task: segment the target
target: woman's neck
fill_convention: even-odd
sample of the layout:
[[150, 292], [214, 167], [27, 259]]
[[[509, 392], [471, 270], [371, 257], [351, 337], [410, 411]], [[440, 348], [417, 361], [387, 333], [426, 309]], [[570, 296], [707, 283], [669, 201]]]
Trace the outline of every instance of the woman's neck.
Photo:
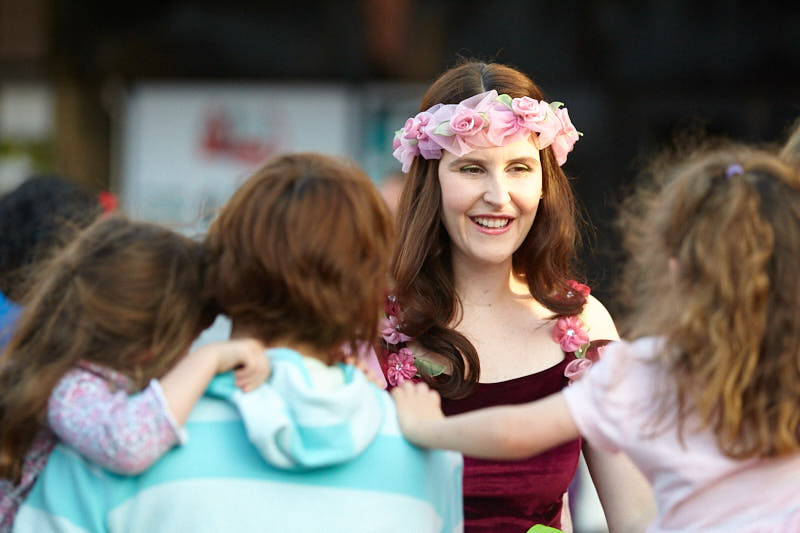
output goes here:
[[453, 260], [453, 266], [454, 280], [456, 292], [464, 305], [479, 306], [490, 306], [505, 301], [511, 298], [530, 297], [527, 285], [513, 275], [511, 259], [501, 264], [479, 264], [471, 262]]

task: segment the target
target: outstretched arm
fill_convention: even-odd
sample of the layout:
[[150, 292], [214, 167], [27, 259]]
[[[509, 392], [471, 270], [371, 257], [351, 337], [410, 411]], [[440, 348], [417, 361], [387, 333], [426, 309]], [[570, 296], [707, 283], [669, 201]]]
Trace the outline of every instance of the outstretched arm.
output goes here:
[[242, 365], [237, 372], [237, 384], [249, 390], [266, 379], [270, 367], [259, 343], [248, 340], [213, 344], [193, 352], [178, 363], [161, 381], [153, 380], [143, 391], [130, 396], [123, 390], [112, 391], [107, 381], [95, 373], [81, 369], [74, 369], [61, 380], [52, 393], [48, 407], [48, 424], [58, 437], [93, 462], [117, 473], [132, 475], [144, 471], [181, 439], [181, 428], [195, 403], [215, 374]]
[[555, 394], [538, 401], [519, 405], [491, 407], [445, 418], [441, 409], [441, 400], [438, 394], [423, 383], [407, 383], [392, 390], [397, 408], [400, 426], [407, 439], [422, 447], [456, 450], [473, 457], [488, 459], [504, 459], [513, 460], [526, 458], [578, 437], [579, 433], [561, 394]]

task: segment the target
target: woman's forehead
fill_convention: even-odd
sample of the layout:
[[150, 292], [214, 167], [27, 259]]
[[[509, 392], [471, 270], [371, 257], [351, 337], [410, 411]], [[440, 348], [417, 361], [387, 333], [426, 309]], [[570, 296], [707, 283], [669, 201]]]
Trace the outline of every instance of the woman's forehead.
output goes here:
[[441, 162], [447, 164], [457, 160], [492, 161], [498, 161], [505, 162], [520, 159], [532, 159], [540, 162], [540, 156], [539, 151], [533, 139], [529, 139], [507, 144], [502, 146], [479, 148], [471, 151], [461, 156], [458, 156], [446, 151], [443, 152]]

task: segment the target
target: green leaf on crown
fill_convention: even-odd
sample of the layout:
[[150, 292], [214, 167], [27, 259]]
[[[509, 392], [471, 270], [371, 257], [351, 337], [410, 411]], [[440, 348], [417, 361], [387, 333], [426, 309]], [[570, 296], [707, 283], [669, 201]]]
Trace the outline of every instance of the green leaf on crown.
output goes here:
[[512, 109], [512, 98], [507, 94], [500, 94], [495, 100], [503, 104], [510, 109]]
[[444, 136], [453, 136], [455, 135], [450, 128], [449, 121], [442, 121], [433, 131], [434, 134]]

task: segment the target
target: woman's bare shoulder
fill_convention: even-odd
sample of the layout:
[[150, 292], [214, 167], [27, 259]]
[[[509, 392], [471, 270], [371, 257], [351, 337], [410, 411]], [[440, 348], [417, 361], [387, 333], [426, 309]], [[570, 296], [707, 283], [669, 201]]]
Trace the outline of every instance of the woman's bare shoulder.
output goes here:
[[588, 332], [592, 340], [604, 339], [617, 340], [619, 336], [612, 317], [603, 304], [593, 296], [589, 295], [585, 306], [580, 316], [588, 328]]

